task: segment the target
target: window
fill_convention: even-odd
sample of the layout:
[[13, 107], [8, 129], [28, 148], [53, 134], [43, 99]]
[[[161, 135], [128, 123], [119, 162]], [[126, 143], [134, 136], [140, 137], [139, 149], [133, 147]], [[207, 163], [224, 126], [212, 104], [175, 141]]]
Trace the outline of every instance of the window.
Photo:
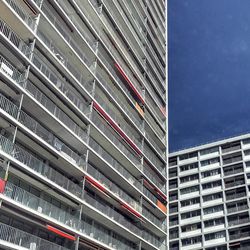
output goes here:
[[185, 219], [192, 218], [198, 216], [202, 215], [201, 214], [201, 211], [200, 210], [196, 210], [194, 211], [193, 211], [181, 214], [181, 219]]
[[200, 155], [202, 156], [203, 155], [209, 154], [217, 152], [219, 152], [219, 151], [218, 147], [212, 147], [214, 148], [205, 149], [200, 151]]
[[193, 158], [198, 156], [198, 152], [193, 152], [189, 153], [179, 156], [179, 159], [182, 160]]
[[193, 175], [187, 176], [180, 178], [180, 183], [183, 183], [191, 181], [196, 180], [199, 178], [199, 175], [197, 174]]
[[221, 232], [212, 233], [205, 235], [205, 239], [206, 241], [215, 239], [224, 238], [225, 236], [225, 231], [221, 231]]
[[204, 215], [218, 212], [223, 211], [223, 205], [219, 205], [217, 206], [205, 208], [204, 208], [203, 212], [204, 210]]
[[193, 169], [197, 169], [198, 167], [198, 163], [191, 163], [193, 164], [183, 165], [185, 166], [180, 166], [180, 170], [181, 172], [186, 171]]
[[197, 185], [198, 186], [194, 186], [186, 188], [180, 190], [181, 195], [182, 195], [194, 192], [199, 191], [199, 186]]
[[184, 246], [196, 244], [201, 242], [201, 236], [196, 236], [198, 237], [194, 237], [185, 239], [182, 240], [182, 245]]
[[197, 224], [193, 224], [185, 226], [182, 227], [182, 232], [188, 232], [200, 229], [201, 227], [201, 223], [195, 223]]
[[210, 159], [202, 161], [201, 162], [201, 167], [209, 165], [214, 164], [219, 162], [219, 158], [212, 158], [214, 159]]
[[219, 219], [215, 219], [209, 220], [204, 222], [204, 226], [206, 227], [210, 227], [217, 226], [223, 224], [224, 224], [224, 218], [217, 218]]
[[221, 181], [216, 181], [214, 182], [206, 183], [202, 185], [202, 188], [203, 190], [213, 188], [220, 186], [221, 186]]
[[209, 195], [203, 197], [203, 202], [211, 201], [214, 200], [222, 198], [222, 193], [218, 193]]
[[190, 199], [182, 201], [181, 202], [181, 206], [183, 207], [196, 204], [200, 203], [200, 198], [192, 198], [194, 199]]
[[220, 169], [215, 169], [213, 170], [212, 170], [201, 173], [202, 177], [203, 178], [204, 178], [217, 175], [220, 174], [221, 170], [220, 172]]

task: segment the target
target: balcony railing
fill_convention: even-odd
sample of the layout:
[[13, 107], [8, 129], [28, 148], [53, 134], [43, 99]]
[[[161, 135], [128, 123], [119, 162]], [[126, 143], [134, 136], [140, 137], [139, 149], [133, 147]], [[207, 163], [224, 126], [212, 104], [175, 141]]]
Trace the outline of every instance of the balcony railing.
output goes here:
[[156, 178], [154, 174], [153, 174], [148, 170], [144, 167], [143, 169], [143, 173], [148, 177], [148, 180], [149, 178], [151, 182], [152, 181], [157, 187], [158, 188], [165, 193], [165, 186]]
[[241, 233], [233, 234], [229, 235], [230, 240], [237, 240], [235, 239], [245, 238], [250, 236], [250, 232], [243, 232]]
[[241, 185], [245, 184], [245, 181], [243, 180], [239, 180], [237, 181], [226, 183], [225, 184], [225, 188], [228, 188]]
[[[68, 69], [68, 70], [80, 84], [84, 86], [86, 84], [85, 82], [86, 76], [80, 73], [80, 70], [77, 70], [76, 67], [77, 66], [73, 66], [67, 56], [64, 55], [57, 46], [56, 46], [52, 40], [47, 37], [40, 31], [38, 31], [38, 35], [39, 37], [45, 44], [55, 57], [59, 60], [62, 65]], [[93, 67], [93, 63], [91, 66], [89, 62], [84, 62], [89, 66], [88, 68], [94, 73]]]
[[[65, 80], [62, 76], [58, 74], [55, 70], [53, 71], [47, 66], [45, 62], [41, 60], [38, 55], [34, 54], [33, 53], [32, 61], [37, 68], [43, 73], [45, 77], [49, 79], [54, 85], [55, 86], [73, 102], [84, 114], [88, 116], [90, 111], [90, 109], [87, 103], [83, 101], [83, 97], [76, 90], [71, 87], [70, 88], [70, 83]], [[91, 96], [93, 93], [93, 87], [91, 83], [92, 82], [87, 82], [83, 83], [82, 81], [82, 85], [88, 92]]]
[[142, 142], [130, 131], [132, 130], [131, 127], [125, 124], [125, 120], [124, 122], [119, 121], [122, 119], [120, 117], [116, 115], [116, 114], [109, 106], [101, 97], [96, 91], [95, 95], [96, 99], [104, 110], [108, 113], [111, 118], [118, 124], [119, 124], [122, 130], [126, 133], [129, 138], [133, 140], [137, 147], [138, 146], [141, 150], [142, 148]]
[[123, 190], [105, 176], [95, 168], [89, 164], [88, 163], [87, 171], [89, 174], [97, 180], [109, 190], [123, 200], [130, 205], [136, 210], [139, 212], [141, 212], [141, 207], [138, 202]]
[[149, 147], [145, 145], [144, 146], [143, 152], [144, 150], [144, 155], [148, 158], [155, 168], [159, 170], [159, 172], [163, 174], [164, 175], [166, 175], [166, 170], [164, 166], [163, 162], [161, 162], [155, 154], [155, 152], [154, 154], [150, 148], [149, 150]]
[[156, 216], [145, 207], [143, 207], [142, 211], [142, 215], [154, 224], [160, 228], [165, 231], [167, 227], [165, 222], [160, 221]]
[[165, 150], [160, 149], [160, 148], [155, 141], [151, 138], [147, 132], [146, 131], [145, 136], [154, 147], [157, 151], [164, 159], [166, 158], [166, 154]]
[[80, 156], [71, 149], [60, 140], [53, 134], [41, 125], [35, 120], [29, 116], [24, 112], [21, 109], [19, 112], [19, 108], [0, 93], [0, 108], [16, 119], [17, 119], [18, 113], [20, 112], [19, 118], [19, 122], [29, 129], [41, 138], [52, 146], [70, 161], [78, 165], [79, 165], [82, 169], [85, 164], [85, 159]]
[[146, 194], [144, 195], [150, 199], [148, 200], [150, 200], [156, 205], [158, 200], [147, 188], [143, 187], [143, 193]]
[[225, 176], [238, 174], [239, 173], [243, 172], [243, 168], [239, 169], [233, 169], [228, 171], [224, 170], [224, 174]]
[[141, 169], [141, 163], [138, 157], [134, 156], [132, 152], [127, 149], [127, 148], [121, 140], [121, 139], [116, 138], [120, 136], [118, 136], [115, 131], [111, 131], [113, 130], [105, 121], [101, 120], [101, 119], [96, 112], [94, 112], [92, 118], [92, 120], [97, 127], [116, 145], [134, 164]]
[[119, 240], [115, 236], [111, 236], [106, 229], [102, 228], [102, 226], [90, 222], [84, 221], [79, 219], [79, 215], [76, 214], [74, 215], [40, 198], [9, 182], [7, 182], [4, 193], [5, 196], [22, 205], [29, 208], [38, 214], [45, 215], [57, 221], [58, 222], [70, 227], [85, 235], [90, 237], [112, 247], [116, 249], [127, 249], [132, 250], [133, 248]]
[[[96, 75], [97, 77], [104, 86], [116, 101], [117, 101], [124, 111], [132, 120], [138, 127], [141, 131], [141, 132], [143, 131], [143, 127], [141, 119], [138, 114], [136, 118], [135, 116], [127, 107], [124, 103], [124, 102], [120, 100], [117, 94], [109, 85], [103, 77], [98, 73], [96, 73]], [[111, 71], [114, 74], [112, 74], [117, 81], [120, 82], [120, 85], [125, 92], [127, 93], [127, 89], [123, 88], [122, 82], [119, 81], [121, 81], [116, 75], [116, 73]], [[102, 60], [102, 62], [105, 62], [107, 60], [102, 56], [101, 56]], [[99, 57], [100, 57], [100, 55], [102, 54], [98, 53]], [[107, 64], [104, 63], [108, 68]]]
[[244, 210], [247, 210], [248, 209], [248, 205], [241, 205], [243, 206], [239, 206], [228, 208], [227, 211], [228, 213], [232, 213]]
[[13, 244], [17, 246], [29, 249], [45, 250], [43, 249], [50, 250], [67, 250], [69, 249], [49, 241], [43, 239], [36, 236], [23, 231], [3, 223], [0, 223], [0, 240]]
[[33, 30], [34, 30], [35, 26], [36, 18], [31, 16], [22, 6], [21, 2], [18, 0], [6, 0], [6, 1], [9, 5], [23, 21]]
[[91, 138], [90, 139], [89, 144], [95, 151], [97, 153], [105, 160], [114, 168], [129, 182], [136, 187], [141, 191], [142, 189], [142, 185], [135, 177], [116, 160], [102, 147], [95, 141]]
[[0, 149], [28, 167], [49, 180], [55, 183], [64, 189], [77, 196], [77, 197], [81, 197], [82, 192], [82, 188], [51, 167], [47, 164], [46, 164], [40, 159], [35, 156], [26, 149], [13, 143], [8, 139], [5, 137], [0, 135]]
[[250, 220], [250, 218], [242, 218], [244, 219], [240, 219], [232, 220], [228, 221], [228, 225], [231, 226], [242, 224], [248, 223]]
[[226, 199], [228, 200], [237, 199], [245, 196], [247, 194], [245, 192], [241, 192], [239, 193], [228, 195], [226, 193]]
[[106, 205], [101, 202], [96, 198], [95, 199], [85, 192], [84, 197], [85, 201], [89, 204], [96, 208], [96, 209], [109, 217], [129, 230], [139, 236], [141, 236], [141, 229], [140, 229], [129, 221], [122, 215], [109, 206]]
[[4, 21], [0, 19], [0, 33], [4, 35], [15, 47], [19, 50], [28, 58], [29, 58], [32, 52], [31, 51], [30, 47], [14, 32]]

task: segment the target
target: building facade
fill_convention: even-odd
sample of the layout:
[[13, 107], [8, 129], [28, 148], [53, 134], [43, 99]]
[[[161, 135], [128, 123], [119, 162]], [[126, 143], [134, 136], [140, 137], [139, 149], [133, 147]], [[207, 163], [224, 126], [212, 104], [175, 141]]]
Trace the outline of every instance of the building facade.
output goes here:
[[250, 184], [250, 134], [240, 136], [184, 150], [170, 154], [169, 161], [169, 249], [181, 249], [186, 250], [191, 249], [222, 250], [226, 249], [235, 250], [243, 250], [249, 249], [250, 243], [250, 220], [249, 216], [250, 200], [250, 194], [249, 190]]
[[167, 249], [167, 231], [166, 226], [167, 208], [166, 184], [167, 178], [167, 139], [166, 104], [167, 100], [166, 71], [166, 4], [164, 0], [114, 0], [110, 1], [92, 0], [1, 0], [0, 4], [0, 212], [0, 249], [54, 249], [99, 249], [140, 250]]

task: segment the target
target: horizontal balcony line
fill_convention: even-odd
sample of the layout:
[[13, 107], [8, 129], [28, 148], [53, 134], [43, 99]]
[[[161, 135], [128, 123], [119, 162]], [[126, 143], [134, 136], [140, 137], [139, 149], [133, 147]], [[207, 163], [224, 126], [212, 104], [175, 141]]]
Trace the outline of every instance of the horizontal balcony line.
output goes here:
[[[82, 192], [82, 188], [76, 184], [66, 178], [61, 174], [53, 169], [48, 165], [44, 163], [44, 162], [33, 156], [26, 150], [26, 151], [22, 148], [21, 147], [14, 144], [9, 140], [6, 138], [2, 136], [0, 136], [0, 150], [7, 153], [9, 155], [21, 163], [26, 167], [26, 166], [31, 170], [35, 171], [36, 174], [40, 175], [45, 178], [54, 183], [59, 187], [64, 189], [72, 194], [77, 196], [80, 200], [75, 200], [79, 202], [82, 198], [81, 199]], [[86, 176], [87, 179], [91, 178], [90, 176]], [[2, 190], [0, 184], [0, 192], [4, 190]], [[85, 198], [82, 200], [85, 201]], [[10, 157], [9, 160], [11, 160], [12, 161]]]
[[167, 197], [154, 183], [153, 185], [148, 182], [147, 180], [143, 179], [143, 183], [145, 183], [147, 187], [155, 192], [156, 192], [157, 195], [161, 197], [161, 199], [164, 199], [162, 200], [167, 201]]
[[[102, 116], [101, 117], [97, 111], [93, 116], [92, 121], [95, 125], [105, 136], [107, 138], [112, 142], [112, 145], [115, 145], [115, 148], [119, 149], [120, 152], [136, 166], [140, 169], [142, 169], [140, 160], [138, 154], [134, 155], [133, 153], [129, 151], [130, 147], [128, 145], [129, 149], [125, 146], [123, 142], [121, 137], [119, 136], [120, 139], [117, 138], [118, 135], [117, 134], [106, 121], [107, 120], [100, 120], [103, 119]], [[132, 149], [130, 150], [134, 152]]]
[[140, 211], [141, 213], [141, 207], [137, 201], [128, 194], [122, 189], [112, 182], [105, 176], [90, 164], [88, 164], [87, 171], [87, 173], [91, 176], [87, 177], [86, 177], [88, 181], [89, 182], [95, 186], [103, 192], [107, 193], [117, 200], [120, 204], [126, 206], [127, 209], [135, 215], [140, 218], [141, 218]]
[[145, 103], [144, 99], [138, 91], [138, 90], [129, 79], [121, 67], [118, 63], [115, 63], [115, 66], [121, 74], [128, 84], [138, 98], [141, 102], [143, 104]]
[[41, 248], [57, 250], [69, 250], [69, 249], [62, 246], [56, 244], [50, 241], [45, 240], [41, 238], [26, 232], [3, 223], [0, 223], [0, 229], [1, 233], [0, 236], [0, 240], [2, 240], [12, 244], [21, 248], [22, 247], [28, 249], [33, 249], [34, 246], [35, 248], [36, 249], [41, 249]]
[[14, 0], [7, 0], [3, 1], [6, 2], [11, 9], [20, 17], [23, 21], [24, 22], [34, 31], [36, 25], [36, 21], [35, 17], [33, 17], [27, 13], [27, 12], [20, 4], [20, 2], [18, 5], [18, 1]]
[[8, 40], [18, 48], [22, 53], [23, 54], [28, 58], [31, 56], [32, 52], [30, 47], [14, 32], [4, 21], [0, 19], [0, 33], [2, 33], [7, 40]]
[[110, 65], [106, 62], [103, 56], [99, 53], [98, 52], [98, 56], [103, 60], [99, 60], [103, 63], [104, 66], [108, 68], [108, 71], [110, 71], [111, 76], [118, 82], [119, 90], [120, 88], [123, 93], [124, 91], [124, 95], [128, 100], [131, 104], [132, 108], [134, 108], [135, 112], [138, 112], [138, 114], [136, 115], [140, 116], [136, 118], [134, 114], [132, 114], [132, 113], [120, 99], [113, 89], [107, 84], [105, 79], [98, 73], [96, 75], [100, 82], [104, 86], [101, 86], [105, 88], [105, 92], [109, 94], [111, 98], [115, 98], [114, 99], [119, 105], [121, 107], [120, 110], [124, 110], [123, 111], [127, 117], [128, 116], [131, 119], [136, 126], [135, 127], [140, 130], [141, 134], [143, 134], [143, 123], [138, 121], [141, 119], [141, 115], [143, 118], [144, 113], [140, 113], [128, 95], [125, 89], [119, 84], [122, 84], [113, 69], [111, 69]]
[[93, 105], [96, 110], [106, 119], [109, 123], [120, 135], [120, 136], [124, 138], [125, 140], [132, 148], [137, 154], [141, 156], [142, 154], [142, 152], [132, 141], [119, 127], [119, 126], [104, 110], [98, 103], [94, 101]]
[[117, 245], [121, 247], [126, 247], [132, 250], [132, 248], [120, 241], [111, 236], [92, 224], [92, 225], [80, 219], [79, 216], [76, 216], [40, 198], [16, 186], [9, 182], [7, 182], [4, 193], [0, 194], [5, 202], [5, 197], [7, 198], [6, 202], [11, 202], [11, 204], [19, 204], [26, 210], [30, 211], [43, 219], [47, 219], [52, 222], [56, 221], [56, 224], [60, 225], [67, 230], [71, 232], [76, 232], [80, 237], [84, 237], [88, 240], [96, 242], [101, 246], [105, 245], [108, 249], [112, 249], [109, 245], [110, 242]]

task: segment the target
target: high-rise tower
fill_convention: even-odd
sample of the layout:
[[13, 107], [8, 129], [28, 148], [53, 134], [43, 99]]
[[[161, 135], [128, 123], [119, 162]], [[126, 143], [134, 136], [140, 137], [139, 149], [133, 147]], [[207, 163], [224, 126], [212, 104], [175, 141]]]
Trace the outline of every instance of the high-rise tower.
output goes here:
[[166, 178], [167, 144], [166, 99], [167, 95], [166, 76], [166, 4], [163, 0], [0, 0], [0, 196], [0, 247], [6, 249], [112, 249], [165, 250], [167, 237], [166, 228]]
[[169, 250], [176, 250], [180, 249], [187, 250], [203, 249], [208, 250], [245, 250], [249, 249], [250, 243], [250, 218], [249, 214], [250, 202], [250, 140], [250, 134], [239, 136], [212, 143], [195, 147], [170, 154], [169, 167]]

